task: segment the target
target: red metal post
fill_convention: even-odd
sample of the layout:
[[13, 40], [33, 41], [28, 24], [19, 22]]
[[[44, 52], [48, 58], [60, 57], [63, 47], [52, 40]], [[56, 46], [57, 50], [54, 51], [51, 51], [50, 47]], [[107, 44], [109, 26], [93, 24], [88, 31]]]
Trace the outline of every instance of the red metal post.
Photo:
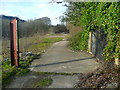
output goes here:
[[11, 21], [10, 24], [10, 45], [11, 59], [11, 65], [13, 66], [14, 65], [18, 67], [19, 67], [19, 53], [18, 49], [19, 51], [18, 46], [18, 39], [17, 26], [18, 26], [17, 23], [17, 19], [15, 19]]

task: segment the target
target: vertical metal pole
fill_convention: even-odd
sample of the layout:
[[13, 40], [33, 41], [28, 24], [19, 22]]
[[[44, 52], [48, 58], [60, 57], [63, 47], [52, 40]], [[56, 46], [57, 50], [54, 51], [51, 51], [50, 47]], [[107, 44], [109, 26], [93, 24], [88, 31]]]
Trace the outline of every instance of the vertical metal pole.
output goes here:
[[10, 24], [10, 44], [11, 58], [11, 63], [12, 67], [14, 65], [17, 67], [19, 67], [19, 55], [18, 42], [18, 38], [17, 27], [18, 29], [17, 24], [17, 19], [15, 19], [11, 21]]

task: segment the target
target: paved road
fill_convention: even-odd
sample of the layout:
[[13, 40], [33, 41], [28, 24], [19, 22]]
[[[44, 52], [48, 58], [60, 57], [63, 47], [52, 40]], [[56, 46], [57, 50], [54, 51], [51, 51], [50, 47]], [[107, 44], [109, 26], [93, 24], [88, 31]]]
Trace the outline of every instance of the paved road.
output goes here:
[[14, 80], [7, 86], [5, 87], [8, 88], [36, 88], [32, 86], [34, 85], [34, 83], [38, 82], [44, 78], [51, 78], [53, 81], [51, 85], [46, 87], [47, 88], [74, 88], [74, 87], [78, 81], [78, 79], [77, 75], [41, 75], [34, 73], [36, 72], [30, 72], [32, 73], [28, 73], [28, 74], [24, 76], [14, 77]]
[[37, 59], [33, 61], [29, 68], [33, 71], [42, 72], [56, 72], [71, 73], [83, 73], [90, 72], [94, 70], [99, 67], [99, 63], [98, 63], [94, 60], [97, 59], [93, 57], [93, 55], [81, 52], [75, 52], [67, 48], [68, 41], [60, 41], [55, 43], [42, 55], [40, 59]]
[[[81, 52], [74, 52], [66, 47], [68, 46], [67, 45], [68, 41], [61, 41], [54, 44], [44, 53], [40, 59], [37, 59], [33, 61], [29, 68], [33, 71], [40, 72], [54, 72], [71, 73], [83, 73], [90, 72], [94, 70], [99, 67], [99, 65], [95, 60], [95, 59], [92, 55]], [[52, 83], [48, 88], [74, 88], [74, 86], [78, 81], [79, 80], [77, 75], [70, 75], [72, 76], [66, 75], [47, 75], [52, 78], [53, 82]], [[31, 88], [34, 83], [35, 82], [40, 80], [42, 78], [47, 76], [43, 75], [45, 76], [33, 74], [27, 74], [29, 75], [18, 77], [16, 77], [11, 84], [6, 87], [11, 88]]]

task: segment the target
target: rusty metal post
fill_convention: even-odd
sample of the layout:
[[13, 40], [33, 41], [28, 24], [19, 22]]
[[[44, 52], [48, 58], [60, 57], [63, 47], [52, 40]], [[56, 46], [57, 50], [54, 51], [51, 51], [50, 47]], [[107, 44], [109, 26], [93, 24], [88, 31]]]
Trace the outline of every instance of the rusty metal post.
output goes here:
[[12, 67], [14, 65], [17, 67], [19, 67], [19, 49], [18, 44], [19, 46], [18, 39], [18, 22], [17, 21], [19, 20], [15, 19], [11, 21], [10, 24], [10, 45], [11, 59], [11, 63]]

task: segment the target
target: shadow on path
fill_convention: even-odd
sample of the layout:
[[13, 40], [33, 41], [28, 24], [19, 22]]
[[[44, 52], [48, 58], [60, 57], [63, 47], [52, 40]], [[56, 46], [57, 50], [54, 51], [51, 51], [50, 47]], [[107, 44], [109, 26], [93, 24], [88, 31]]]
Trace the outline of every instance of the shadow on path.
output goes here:
[[51, 63], [47, 64], [43, 64], [32, 66], [30, 66], [30, 68], [35, 67], [41, 67], [48, 66], [52, 65], [61, 64], [67, 63], [80, 61], [89, 59], [93, 60], [92, 59], [96, 57], [88, 57], [90, 58], [85, 58], [73, 60], [60, 62]]

